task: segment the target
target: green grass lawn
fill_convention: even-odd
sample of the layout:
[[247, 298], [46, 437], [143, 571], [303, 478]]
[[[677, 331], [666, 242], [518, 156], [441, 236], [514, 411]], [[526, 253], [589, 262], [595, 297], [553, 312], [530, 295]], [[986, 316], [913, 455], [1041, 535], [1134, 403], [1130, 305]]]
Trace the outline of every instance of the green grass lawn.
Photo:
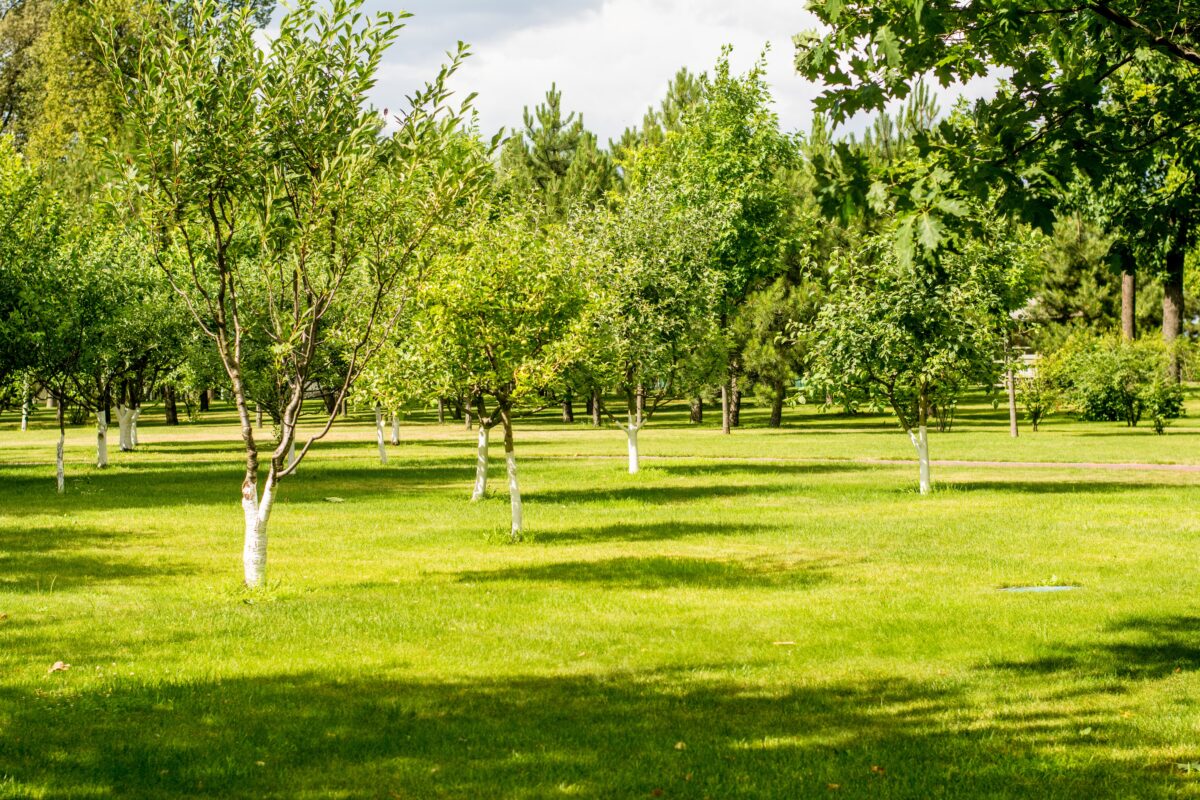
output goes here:
[[[917, 496], [915, 466], [865, 462], [914, 456], [906, 437], [884, 418], [790, 410], [784, 430], [764, 430], [762, 409], [748, 409], [743, 430], [721, 437], [714, 412], [701, 430], [687, 426], [683, 408], [654, 420], [642, 435], [643, 473], [624, 474], [624, 435], [540, 417], [516, 432], [531, 542], [508, 544], [502, 459], [495, 459], [490, 499], [469, 504], [475, 438], [458, 423], [439, 426], [423, 413], [407, 420], [388, 467], [379, 466], [365, 415], [339, 427], [283, 486], [271, 528], [268, 590], [241, 590], [238, 435], [226, 408], [178, 428], [162, 427], [153, 408], [144, 415], [139, 453], [113, 453], [109, 470], [92, 468], [92, 428], [68, 432], [68, 495], [54, 495], [52, 421], [45, 411], [21, 434], [11, 412], [0, 419], [0, 798], [391, 798], [1200, 797], [1199, 473], [934, 466], [935, 494]], [[932, 435], [933, 459], [1200, 463], [1200, 404], [1192, 412], [1159, 438], [1148, 429], [1050, 419], [1041, 433], [1008, 438], [1005, 413], [982, 401], [964, 407], [953, 433]], [[1010, 593], [1002, 587], [1049, 583], [1081, 587], [1053, 594]], [[59, 659], [72, 668], [47, 674]]]

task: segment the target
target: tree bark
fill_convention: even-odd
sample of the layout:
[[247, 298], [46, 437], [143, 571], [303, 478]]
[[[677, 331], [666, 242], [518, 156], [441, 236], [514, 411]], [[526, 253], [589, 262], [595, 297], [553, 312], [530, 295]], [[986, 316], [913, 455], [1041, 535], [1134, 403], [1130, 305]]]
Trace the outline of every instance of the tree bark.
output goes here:
[[398, 414], [393, 414], [391, 417], [391, 445], [400, 445], [400, 422]]
[[731, 408], [730, 387], [727, 382], [721, 386], [722, 433], [728, 435], [731, 431]]
[[1184, 303], [1184, 268], [1185, 250], [1178, 242], [1168, 253], [1166, 259], [1166, 273], [1163, 279], [1164, 296], [1163, 301], [1162, 334], [1164, 342], [1171, 348], [1170, 363], [1171, 375], [1177, 383], [1181, 380], [1181, 365], [1173, 346], [1183, 331]]
[[377, 445], [381, 465], [387, 466], [387, 454], [384, 430], [383, 413], [380, 407], [376, 405], [374, 410]]
[[573, 397], [569, 390], [562, 402], [562, 421], [565, 423], [570, 424], [574, 423]]
[[640, 463], [638, 444], [638, 435], [641, 426], [632, 423], [626, 426], [625, 431], [627, 438], [628, 460], [628, 468], [629, 474], [635, 474], [639, 473]]
[[919, 480], [920, 494], [925, 495], [931, 493], [931, 485], [930, 464], [928, 442], [928, 404], [923, 395], [919, 400], [918, 417], [918, 429], [915, 435], [910, 428], [909, 434], [913, 444], [917, 451], [919, 463]]
[[163, 396], [164, 402], [165, 424], [169, 426], [179, 426], [177, 398], [176, 388], [168, 386], [164, 391]]
[[517, 472], [517, 465], [514, 452], [512, 422], [508, 409], [502, 406], [500, 411], [504, 428], [504, 441], [511, 510], [511, 529], [510, 536], [513, 541], [518, 541], [522, 538], [523, 524], [523, 510]]
[[57, 408], [57, 419], [59, 430], [59, 436], [56, 448], [56, 479], [57, 493], [61, 495], [65, 493], [65, 474], [64, 455], [65, 433], [65, 414], [62, 401], [56, 402]]
[[[478, 427], [477, 442], [476, 475], [471, 500], [476, 501], [482, 500], [486, 493], [488, 470], [489, 448], [490, 428], [481, 423]], [[468, 420], [471, 412], [467, 408]]]
[[690, 422], [696, 424], [701, 424], [703, 421], [703, 399], [698, 396], [693, 398], [690, 405]]
[[28, 431], [28, 422], [31, 410], [31, 393], [29, 383], [29, 379], [25, 378], [23, 382], [22, 395], [21, 418], [20, 429], [22, 433]]
[[256, 428], [262, 429], [263, 425], [264, 413], [261, 404], [256, 403]]
[[782, 381], [776, 381], [773, 386], [772, 405], [770, 418], [768, 423], [770, 428], [777, 428], [781, 427], [783, 409], [786, 392], [786, 384]]
[[635, 423], [639, 428], [645, 423], [646, 399], [646, 390], [644, 384], [639, 383], [636, 388], [635, 397], [636, 404]]
[[1121, 312], [1121, 320], [1122, 336], [1125, 341], [1133, 341], [1136, 337], [1136, 298], [1137, 284], [1136, 275], [1131, 268], [1127, 268], [1122, 273]]
[[134, 450], [132, 432], [133, 410], [127, 406], [118, 404], [117, 409], [119, 432], [119, 447], [122, 452], [130, 452]]
[[592, 391], [590, 412], [592, 417], [592, 423], [594, 427], [599, 428], [603, 425], [601, 414], [602, 414], [600, 393], [598, 389]]
[[737, 374], [731, 376], [730, 381], [731, 390], [730, 413], [730, 427], [740, 427], [740, 414], [742, 402], [742, 392], [738, 383]]
[[1019, 438], [1017, 401], [1015, 383], [1015, 373], [1010, 363], [1006, 373], [1006, 387], [1008, 403], [1010, 430], [1010, 434], [1012, 438]]
[[207, 412], [210, 408], [210, 399], [208, 390], [206, 389], [200, 391], [199, 400], [199, 410], [202, 412]]
[[108, 465], [108, 459], [107, 436], [108, 427], [107, 410], [101, 407], [96, 413], [97, 425], [97, 468], [106, 468]]
[[439, 425], [445, 425], [445, 418], [446, 404], [444, 398], [439, 397], [437, 401], [437, 416]]

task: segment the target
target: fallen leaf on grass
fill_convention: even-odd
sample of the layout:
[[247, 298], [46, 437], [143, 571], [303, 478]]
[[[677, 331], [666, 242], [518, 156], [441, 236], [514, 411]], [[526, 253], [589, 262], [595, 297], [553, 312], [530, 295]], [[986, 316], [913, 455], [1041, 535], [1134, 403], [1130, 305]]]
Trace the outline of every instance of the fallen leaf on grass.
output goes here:
[[675, 744], [674, 749], [682, 751], [687, 749], [687, 744], [683, 741], [679, 741]]
[[871, 773], [878, 775], [883, 775], [887, 773], [884, 768], [877, 765], [871, 765]]
[[346, 499], [339, 497], [334, 497], [325, 497], [324, 500], [331, 503], [344, 503]]
[[832, 783], [827, 783], [827, 789], [831, 791], [835, 791], [841, 788], [840, 784]]
[[70, 670], [70, 665], [65, 663], [62, 661], [57, 661], [48, 669], [48, 674]]
[[796, 643], [793, 641], [776, 641], [771, 643], [775, 646], [795, 646]]

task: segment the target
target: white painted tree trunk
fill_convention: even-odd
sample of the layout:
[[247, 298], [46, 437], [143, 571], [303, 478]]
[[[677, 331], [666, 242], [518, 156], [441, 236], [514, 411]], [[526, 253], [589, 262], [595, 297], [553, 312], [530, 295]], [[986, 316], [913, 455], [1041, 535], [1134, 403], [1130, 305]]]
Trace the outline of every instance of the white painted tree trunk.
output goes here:
[[924, 495], [929, 494], [931, 489], [930, 464], [928, 442], [927, 426], [921, 425], [916, 433], [909, 431], [910, 438], [917, 452], [919, 461], [919, 477], [920, 493]]
[[480, 423], [478, 427], [478, 438], [475, 482], [471, 500], [476, 501], [483, 499], [486, 493], [490, 428]]
[[387, 457], [382, 409], [378, 406], [374, 408], [377, 445], [378, 451], [381, 464], [386, 466], [388, 462]]
[[105, 409], [101, 409], [96, 412], [97, 427], [97, 468], [104, 468], [108, 466], [108, 459], [107, 436], [108, 427], [107, 416]]
[[624, 429], [627, 437], [628, 457], [628, 468], [629, 474], [638, 474], [640, 464], [638, 446], [638, 434], [641, 428], [634, 424], [630, 424]]
[[400, 435], [400, 422], [398, 416], [394, 414], [391, 418], [391, 445], [400, 445], [399, 433]]
[[264, 582], [266, 575], [268, 532], [269, 517], [273, 506], [275, 488], [269, 480], [263, 491], [261, 501], [257, 496], [257, 485], [244, 482], [242, 501], [245, 523], [243, 559], [245, 586], [252, 588], [258, 587]]
[[119, 446], [121, 451], [126, 452], [133, 450], [131, 432], [132, 410], [122, 405], [118, 405], [117, 409], [119, 432]]
[[23, 385], [23, 392], [21, 412], [21, 419], [20, 430], [25, 433], [28, 428], [28, 421], [31, 409], [31, 401], [29, 383], [27, 378]]
[[140, 406], [134, 408], [132, 411], [130, 423], [130, 438], [131, 450], [136, 448], [139, 444], [138, 437], [138, 421], [140, 417]]
[[56, 449], [56, 469], [57, 493], [61, 494], [65, 493], [65, 478], [64, 455], [65, 432], [60, 426], [60, 433]]
[[522, 504], [517, 472], [517, 465], [514, 452], [508, 451], [506, 455], [507, 471], [510, 497], [512, 522], [511, 527], [511, 537], [516, 540], [521, 538], [523, 523]]

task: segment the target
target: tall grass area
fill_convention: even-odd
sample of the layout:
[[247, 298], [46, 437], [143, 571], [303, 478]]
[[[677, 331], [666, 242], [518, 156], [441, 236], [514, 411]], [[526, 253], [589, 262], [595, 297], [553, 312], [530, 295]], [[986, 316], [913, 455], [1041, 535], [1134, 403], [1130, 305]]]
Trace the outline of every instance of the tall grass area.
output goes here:
[[[53, 491], [53, 420], [44, 410], [24, 434], [11, 413], [0, 417], [0, 798], [387, 798], [1200, 797], [1199, 472], [934, 466], [935, 494], [916, 494], [916, 466], [877, 461], [915, 458], [905, 435], [885, 418], [788, 410], [783, 430], [766, 430], [764, 410], [749, 408], [732, 437], [719, 434], [716, 412], [697, 430], [680, 407], [652, 421], [642, 435], [643, 471], [625, 474], [623, 434], [541, 416], [516, 430], [530, 541], [509, 545], [502, 452], [497, 446], [490, 499], [469, 504], [475, 441], [459, 422], [438, 425], [427, 411], [408, 415], [387, 467], [379, 465], [367, 414], [352, 415], [283, 485], [272, 523], [267, 590], [241, 590], [240, 446], [231, 412], [218, 406], [200, 421], [167, 429], [157, 408], [144, 413], [138, 453], [115, 452], [108, 470], [93, 468], [94, 429], [69, 431], [66, 496]], [[1005, 411], [980, 398], [964, 407], [952, 433], [931, 435], [933, 459], [1200, 464], [1200, 403], [1161, 438], [1148, 429], [1050, 418], [1039, 433], [1009, 439]], [[1002, 591], [1024, 585], [1072, 585], [1077, 589], [1043, 594]]]

